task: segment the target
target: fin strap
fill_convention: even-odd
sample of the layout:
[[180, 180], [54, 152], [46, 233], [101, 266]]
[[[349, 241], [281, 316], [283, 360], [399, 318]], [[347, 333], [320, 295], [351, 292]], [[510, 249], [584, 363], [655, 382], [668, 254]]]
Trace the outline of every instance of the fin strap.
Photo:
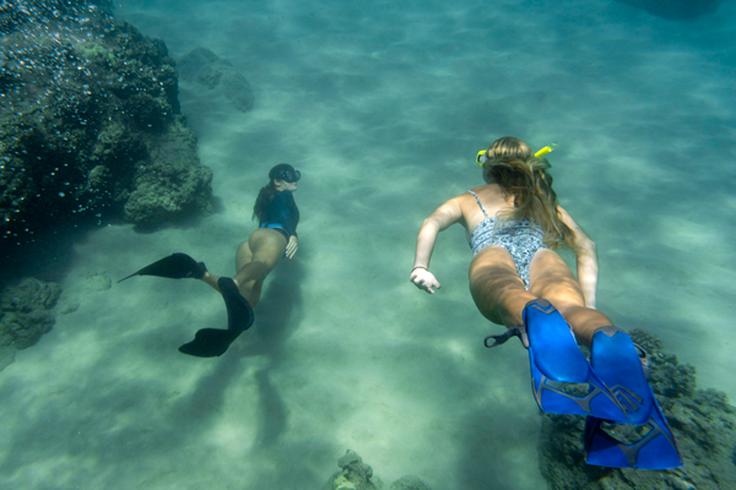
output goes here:
[[[521, 328], [519, 327], [510, 327], [502, 334], [495, 335], [491, 335], [487, 336], [484, 340], [484, 346], [487, 348], [493, 348], [501, 345], [513, 337], [518, 337], [521, 342], [522, 337]], [[491, 339], [494, 341], [491, 343]]]

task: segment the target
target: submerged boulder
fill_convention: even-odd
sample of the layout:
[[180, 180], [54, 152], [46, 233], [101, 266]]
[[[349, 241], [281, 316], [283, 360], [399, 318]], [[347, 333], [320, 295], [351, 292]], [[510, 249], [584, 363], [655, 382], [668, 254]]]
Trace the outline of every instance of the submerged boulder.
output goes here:
[[612, 469], [586, 465], [582, 445], [584, 418], [560, 415], [544, 415], [539, 445], [541, 471], [551, 489], [625, 489], [658, 488], [688, 489], [701, 488], [736, 488], [736, 409], [728, 401], [722, 392], [696, 389], [695, 370], [692, 366], [680, 364], [676, 356], [663, 352], [660, 340], [640, 330], [634, 330], [631, 334], [635, 341], [649, 353], [649, 381], [677, 439], [684, 464], [683, 468], [667, 471], [643, 471], [632, 469]]
[[332, 475], [322, 490], [380, 490], [383, 486], [379, 478], [373, 479], [373, 471], [371, 466], [363, 462], [362, 458], [355, 452], [348, 449], [345, 454], [338, 461], [339, 471]]
[[45, 282], [31, 278], [26, 278], [14, 287], [7, 287], [0, 294], [0, 371], [14, 360], [15, 350], [24, 349], [33, 345], [46, 333], [50, 331], [55, 322], [55, 316], [53, 310], [61, 293], [61, 288], [57, 283]]
[[32, 242], [54, 240], [50, 237], [64, 230], [121, 219], [145, 227], [160, 224], [194, 213], [210, 211], [212, 202], [211, 171], [198, 161], [195, 138], [179, 111], [177, 72], [163, 42], [145, 37], [132, 26], [113, 17], [110, 1], [17, 1], [0, 6], [0, 151], [0, 255], [4, 256]]
[[[371, 466], [363, 462], [362, 458], [352, 450], [348, 449], [345, 454], [338, 461], [339, 471], [333, 474], [323, 488], [323, 490], [381, 490], [386, 488], [380, 478], [376, 477]], [[406, 475], [395, 481], [388, 488], [388, 490], [431, 490], [430, 486], [416, 476], [410, 475]]]
[[192, 132], [179, 121], [169, 127], [167, 132], [155, 138], [155, 144], [151, 146], [151, 161], [140, 165], [135, 176], [133, 189], [126, 201], [124, 208], [124, 216], [126, 220], [142, 226], [153, 225], [175, 219], [183, 214], [192, 213], [209, 208], [210, 202], [212, 173], [208, 168], [200, 165], [196, 155], [196, 140]]
[[202, 88], [211, 91], [219, 91], [233, 107], [243, 112], [251, 110], [254, 104], [254, 97], [252, 89], [246, 78], [228, 61], [221, 58], [206, 48], [198, 47], [183, 56], [177, 63], [179, 72], [182, 79], [197, 84]]
[[422, 480], [418, 477], [411, 475], [406, 475], [397, 480], [393, 482], [389, 488], [389, 490], [431, 490], [431, 488]]

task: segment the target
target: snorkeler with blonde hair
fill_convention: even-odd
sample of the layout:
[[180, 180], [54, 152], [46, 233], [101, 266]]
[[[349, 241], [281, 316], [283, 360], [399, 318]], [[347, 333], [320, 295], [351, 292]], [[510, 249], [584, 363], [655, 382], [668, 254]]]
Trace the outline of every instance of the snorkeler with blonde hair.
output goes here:
[[[567, 211], [559, 205], [548, 169], [550, 164], [544, 156], [552, 148], [546, 147], [535, 154], [526, 143], [516, 137], [501, 137], [477, 154], [477, 162], [482, 168], [485, 183], [445, 202], [423, 221], [418, 234], [415, 257], [409, 280], [430, 295], [440, 288], [440, 283], [428, 267], [438, 233], [458, 222], [465, 227], [473, 255], [469, 270], [470, 291], [477, 308], [491, 322], [509, 327], [505, 334], [487, 337], [485, 346], [494, 347], [517, 335], [528, 350], [534, 398], [543, 412], [587, 416], [584, 440], [588, 463], [602, 466], [662, 469], [677, 467], [682, 464], [674, 437], [646, 379], [637, 348], [628, 334], [614, 326], [609, 318], [595, 308], [598, 270], [595, 245]], [[571, 248], [576, 255], [577, 279], [555, 249], [563, 246]], [[622, 440], [611, 427], [636, 425], [636, 440]], [[578, 342], [590, 348], [590, 361], [581, 350]], [[579, 390], [587, 385], [586, 392], [581, 395]]]
[[262, 287], [265, 279], [283, 256], [292, 260], [299, 246], [296, 230], [299, 219], [299, 212], [292, 195], [302, 174], [289, 164], [281, 163], [270, 169], [268, 185], [261, 188], [254, 206], [253, 217], [258, 219], [259, 225], [238, 248], [236, 254], [236, 274], [232, 277], [218, 277], [209, 273], [203, 262], [198, 262], [187, 254], [177, 252], [150, 264], [119, 281], [138, 275], [147, 275], [177, 279], [184, 278], [200, 279], [220, 293], [225, 301], [228, 319], [228, 329], [203, 328], [197, 331], [193, 340], [178, 348], [183, 353], [199, 357], [212, 357], [222, 355], [234, 340], [254, 323], [254, 308], [260, 299]]

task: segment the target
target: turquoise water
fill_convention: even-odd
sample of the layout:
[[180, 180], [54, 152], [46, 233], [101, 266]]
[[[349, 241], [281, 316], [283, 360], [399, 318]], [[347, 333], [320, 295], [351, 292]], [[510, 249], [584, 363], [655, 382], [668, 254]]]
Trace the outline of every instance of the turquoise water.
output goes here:
[[[202, 46], [229, 60], [254, 88], [255, 106], [250, 112], [235, 111], [225, 98], [182, 80], [180, 88], [182, 111], [198, 137], [201, 162], [212, 168], [220, 210], [194, 224], [141, 235], [125, 224], [101, 228], [76, 245], [62, 300], [80, 307], [58, 317], [55, 329], [0, 374], [4, 436], [0, 438], [0, 485], [9, 488], [181, 488], [320, 489], [347, 448], [357, 451], [386, 482], [413, 472], [437, 489], [540, 488], [544, 483], [537, 466], [538, 411], [529, 393], [527, 356], [516, 344], [489, 353], [481, 344], [491, 327], [475, 309], [467, 289], [468, 248], [460, 227], [442, 234], [431, 265], [444, 287], [435, 297], [420, 293], [407, 281], [418, 225], [440, 202], [482, 182], [473, 162], [475, 151], [500, 135], [516, 134], [536, 146], [559, 144], [550, 158], [560, 201], [598, 244], [600, 271], [598, 307], [623, 327], [640, 327], [664, 339], [666, 349], [697, 368], [699, 386], [717, 388], [736, 400], [733, 362], [736, 270], [733, 266], [736, 102], [734, 98], [736, 8], [732, 2], [693, 21], [666, 20], [620, 2], [599, 0], [464, 2], [280, 2], [120, 1], [116, 13], [147, 35], [163, 39], [174, 59]], [[220, 359], [198, 360], [182, 356], [174, 349], [197, 328], [224, 324], [221, 299], [201, 284], [143, 279], [91, 289], [89, 277], [118, 278], [173, 250], [185, 250], [221, 274], [232, 272], [234, 249], [252, 229], [251, 207], [269, 167], [279, 161], [291, 161], [304, 172], [296, 198], [302, 214], [298, 259], [279, 267], [269, 279], [255, 326]]]

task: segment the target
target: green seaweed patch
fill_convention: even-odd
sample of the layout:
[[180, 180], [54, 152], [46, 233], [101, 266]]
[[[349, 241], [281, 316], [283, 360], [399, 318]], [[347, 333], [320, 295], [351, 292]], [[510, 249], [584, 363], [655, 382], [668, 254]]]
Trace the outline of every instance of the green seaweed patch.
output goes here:
[[97, 61], [101, 60], [106, 61], [109, 65], [114, 65], [117, 60], [113, 51], [102, 44], [94, 41], [86, 41], [77, 46], [78, 52], [86, 58]]

